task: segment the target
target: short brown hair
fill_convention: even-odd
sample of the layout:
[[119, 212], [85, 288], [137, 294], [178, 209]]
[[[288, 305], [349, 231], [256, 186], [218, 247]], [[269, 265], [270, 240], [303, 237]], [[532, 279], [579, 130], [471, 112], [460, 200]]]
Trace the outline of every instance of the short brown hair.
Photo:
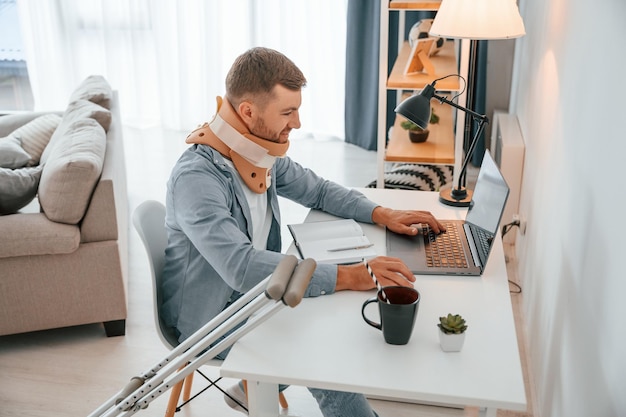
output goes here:
[[237, 57], [226, 77], [226, 95], [233, 106], [237, 106], [246, 99], [262, 102], [271, 97], [272, 89], [278, 84], [294, 91], [301, 90], [306, 84], [306, 79], [303, 73], [291, 60], [281, 53], [272, 49], [261, 47], [254, 47]]

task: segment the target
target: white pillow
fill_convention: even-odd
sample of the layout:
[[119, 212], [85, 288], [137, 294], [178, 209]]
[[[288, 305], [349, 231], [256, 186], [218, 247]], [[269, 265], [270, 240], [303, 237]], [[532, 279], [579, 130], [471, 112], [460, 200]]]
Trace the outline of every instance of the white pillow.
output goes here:
[[8, 137], [0, 139], [0, 168], [7, 168], [12, 169], [24, 167], [32, 157], [22, 148], [19, 138], [12, 136], [8, 136]]
[[71, 95], [69, 101], [71, 102], [82, 99], [87, 100], [100, 105], [110, 110], [110, 105], [113, 93], [109, 84], [103, 76], [99, 75], [91, 75], [84, 80], [74, 91]]
[[42, 154], [54, 132], [61, 121], [61, 117], [56, 114], [48, 114], [36, 118], [13, 131], [10, 135], [19, 139], [22, 147], [30, 156], [27, 166], [31, 166], [38, 165]]
[[0, 215], [10, 214], [15, 213], [33, 200], [37, 193], [39, 183], [43, 166], [37, 166], [35, 167], [26, 167], [14, 170], [5, 168], [0, 168]]

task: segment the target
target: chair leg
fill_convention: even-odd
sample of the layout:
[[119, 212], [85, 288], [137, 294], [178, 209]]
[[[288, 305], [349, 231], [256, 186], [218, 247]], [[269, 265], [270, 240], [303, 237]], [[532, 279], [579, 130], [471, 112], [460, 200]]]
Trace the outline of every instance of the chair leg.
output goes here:
[[[279, 397], [279, 402], [280, 406], [284, 409], [288, 409], [289, 407], [288, 403], [283, 393], [284, 392], [279, 392], [278, 399]], [[247, 380], [242, 380], [244, 391], [246, 397], [246, 399], [248, 395], [247, 384]]]
[[166, 410], [165, 417], [173, 417], [175, 412], [176, 412], [177, 406], [181, 391], [183, 386], [184, 380], [174, 385], [172, 389]]
[[190, 373], [184, 380], [184, 382], [183, 401], [188, 401], [190, 397], [193, 380], [194, 373]]
[[[178, 411], [178, 403], [183, 386], [185, 389], [183, 395], [183, 400], [186, 401], [188, 400], [190, 395], [193, 378], [193, 372], [184, 379], [173, 386], [168, 403], [166, 410], [165, 417], [173, 417], [175, 412]], [[183, 365], [177, 370], [179, 371], [183, 369], [187, 365]]]
[[284, 392], [279, 392], [279, 402], [282, 408], [284, 409], [288, 409], [289, 407], [288, 403], [283, 393]]

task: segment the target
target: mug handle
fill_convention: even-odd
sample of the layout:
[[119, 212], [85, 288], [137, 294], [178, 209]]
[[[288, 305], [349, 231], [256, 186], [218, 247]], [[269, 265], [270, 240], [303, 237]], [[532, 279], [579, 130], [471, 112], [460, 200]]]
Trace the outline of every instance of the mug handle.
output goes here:
[[374, 322], [368, 319], [365, 314], [365, 309], [367, 305], [373, 302], [377, 302], [379, 297], [375, 296], [365, 301], [362, 306], [362, 316], [366, 323], [373, 327], [378, 328], [376, 329], [382, 330], [382, 324]]

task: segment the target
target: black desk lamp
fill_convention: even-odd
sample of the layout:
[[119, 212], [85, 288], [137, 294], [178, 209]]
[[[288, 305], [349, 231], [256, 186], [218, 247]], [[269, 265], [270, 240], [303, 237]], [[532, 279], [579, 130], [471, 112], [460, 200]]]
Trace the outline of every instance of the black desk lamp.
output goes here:
[[430, 100], [434, 98], [440, 101], [465, 112], [473, 117], [479, 124], [475, 134], [471, 142], [463, 162], [458, 180], [458, 184], [450, 189], [441, 189], [439, 199], [444, 204], [459, 207], [466, 207], [470, 205], [472, 198], [472, 191], [465, 188], [467, 166], [470, 160], [479, 138], [484, 128], [485, 124], [489, 123], [488, 117], [477, 113], [467, 108], [460, 106], [444, 97], [439, 96], [435, 94], [435, 81], [425, 87], [419, 95], [414, 95], [405, 100], [396, 107], [395, 112], [403, 116], [423, 128], [426, 128], [430, 119], [431, 109]]
[[[462, 40], [462, 51], [467, 50], [474, 51], [478, 40], [510, 39], [523, 36], [525, 32], [523, 21], [519, 13], [516, 0], [442, 0], [429, 32], [430, 36]], [[420, 95], [414, 95], [400, 104], [395, 111], [424, 128], [428, 123], [431, 109], [430, 100], [435, 97], [442, 103], [446, 103], [472, 116], [480, 124], [471, 142], [462, 165], [457, 185], [440, 192], [440, 201], [444, 204], [463, 207], [469, 206], [473, 193], [465, 188], [465, 177], [467, 167], [485, 124], [488, 123], [488, 118], [439, 96], [434, 93], [436, 80], [424, 88]], [[471, 92], [474, 88], [475, 70], [468, 76], [470, 83], [469, 88]], [[470, 54], [470, 60], [475, 62], [476, 56], [475, 52]], [[476, 62], [469, 64], [475, 69]], [[461, 69], [462, 75], [466, 73]], [[461, 146], [461, 142], [456, 145]]]

